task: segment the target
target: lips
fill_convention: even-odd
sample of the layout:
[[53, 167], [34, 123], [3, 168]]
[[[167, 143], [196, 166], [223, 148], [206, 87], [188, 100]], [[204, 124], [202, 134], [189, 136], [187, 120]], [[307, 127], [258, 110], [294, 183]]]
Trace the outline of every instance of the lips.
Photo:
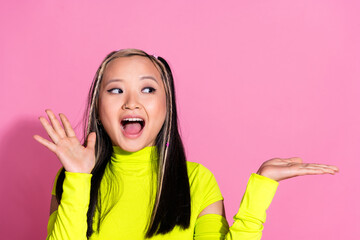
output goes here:
[[141, 135], [145, 125], [145, 121], [141, 116], [137, 115], [127, 115], [123, 117], [121, 121], [121, 130], [125, 137], [130, 138], [136, 138], [140, 136]]

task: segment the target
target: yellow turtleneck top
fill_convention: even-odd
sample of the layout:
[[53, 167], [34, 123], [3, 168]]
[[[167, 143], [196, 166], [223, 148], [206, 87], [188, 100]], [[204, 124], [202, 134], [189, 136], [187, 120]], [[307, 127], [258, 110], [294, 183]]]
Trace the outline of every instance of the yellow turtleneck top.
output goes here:
[[[101, 239], [129, 239], [134, 240], [143, 239], [151, 213], [152, 205], [156, 189], [156, 172], [154, 168], [157, 159], [156, 146], [146, 147], [136, 152], [127, 152], [117, 146], [113, 146], [113, 152], [111, 159], [106, 168], [100, 188], [102, 207], [100, 211], [109, 211], [102, 222], [99, 231], [97, 228], [98, 210], [96, 210], [93, 224], [94, 232], [90, 239], [94, 240]], [[165, 239], [170, 240], [174, 239], [217, 240], [221, 239], [234, 240], [261, 239], [263, 227], [266, 217], [266, 210], [269, 206], [277, 189], [278, 182], [257, 174], [251, 174], [249, 181], [238, 212], [233, 218], [234, 222], [230, 228], [225, 218], [217, 214], [206, 214], [198, 218], [199, 213], [209, 205], [223, 199], [221, 192], [214, 176], [208, 169], [201, 164], [187, 161], [187, 167], [190, 187], [191, 205], [191, 211], [190, 228], [183, 230], [176, 226], [170, 233], [163, 235], [155, 235], [152, 239], [156, 240]], [[87, 223], [87, 213], [90, 197], [91, 174], [81, 173], [74, 173], [66, 171], [61, 202], [57, 210], [52, 213], [49, 219], [47, 239], [72, 239], [81, 240], [86, 239]], [[55, 179], [52, 195], [56, 195], [55, 190], [58, 174]], [[152, 183], [154, 191], [150, 192]]]

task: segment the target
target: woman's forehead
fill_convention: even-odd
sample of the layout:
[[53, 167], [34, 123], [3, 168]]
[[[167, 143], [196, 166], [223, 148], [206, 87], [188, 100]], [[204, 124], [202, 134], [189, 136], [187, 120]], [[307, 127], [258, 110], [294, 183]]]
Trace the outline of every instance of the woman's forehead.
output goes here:
[[160, 73], [156, 66], [149, 58], [140, 56], [131, 56], [129, 57], [119, 57], [114, 59], [109, 62], [104, 70], [103, 79], [111, 78], [113, 76], [119, 77], [120, 76], [127, 77], [147, 75], [153, 75], [157, 78], [160, 78]]
[[105, 87], [112, 82], [123, 82], [137, 80], [150, 79], [154, 78], [155, 82], [162, 87], [164, 87], [161, 75], [158, 69], [155, 65], [149, 58], [141, 56], [130, 56], [128, 57], [119, 57], [112, 60], [108, 63], [104, 70], [100, 86], [101, 89]]

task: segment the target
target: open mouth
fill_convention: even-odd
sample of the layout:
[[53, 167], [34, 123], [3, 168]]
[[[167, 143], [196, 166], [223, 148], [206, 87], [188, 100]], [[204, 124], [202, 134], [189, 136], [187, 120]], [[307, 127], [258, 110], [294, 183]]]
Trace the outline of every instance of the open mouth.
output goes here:
[[145, 125], [145, 121], [141, 118], [124, 118], [121, 122], [122, 128], [127, 135], [135, 135], [141, 132]]

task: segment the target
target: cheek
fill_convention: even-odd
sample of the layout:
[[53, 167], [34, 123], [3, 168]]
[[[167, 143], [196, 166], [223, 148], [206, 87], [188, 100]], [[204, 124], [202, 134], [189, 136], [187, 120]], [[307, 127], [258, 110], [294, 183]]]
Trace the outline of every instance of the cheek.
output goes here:
[[159, 115], [160, 115], [162, 119], [162, 123], [165, 119], [166, 115], [166, 97], [164, 96], [161, 101], [160, 103], [159, 110]]
[[99, 118], [103, 127], [108, 135], [111, 139], [112, 143], [114, 144], [113, 140], [114, 138], [114, 131], [116, 128], [116, 118], [114, 118], [114, 114], [111, 114], [115, 111], [110, 107], [113, 106], [110, 101], [107, 101], [107, 99], [104, 99], [100, 100], [99, 98], [99, 108], [98, 110], [99, 114], [98, 118]]
[[164, 97], [160, 98], [155, 101], [151, 102], [151, 104], [149, 104], [147, 108], [152, 111], [151, 112], [152, 117], [159, 120], [159, 125], [162, 125], [165, 119], [166, 115], [166, 99], [167, 98]]
[[101, 99], [99, 99], [99, 110], [98, 108], [99, 114], [99, 118], [100, 118], [102, 122], [107, 122], [110, 116], [111, 111], [112, 112], [111, 106], [113, 106], [113, 103], [112, 103], [105, 98]]

